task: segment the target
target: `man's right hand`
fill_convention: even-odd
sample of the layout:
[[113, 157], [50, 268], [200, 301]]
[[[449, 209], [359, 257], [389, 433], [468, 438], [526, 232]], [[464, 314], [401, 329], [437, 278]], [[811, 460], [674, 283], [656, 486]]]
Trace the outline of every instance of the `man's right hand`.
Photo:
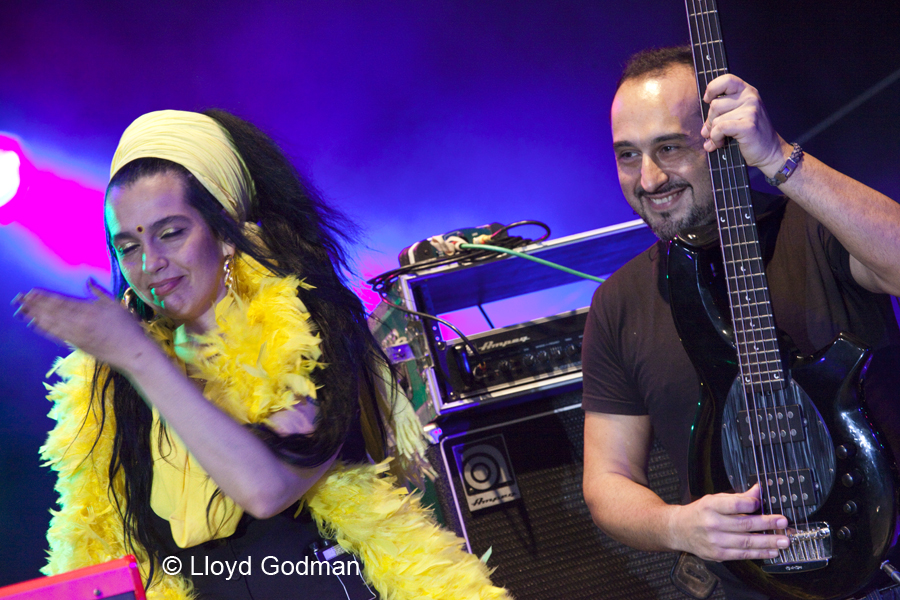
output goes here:
[[760, 502], [759, 486], [755, 486], [745, 493], [712, 494], [686, 505], [668, 505], [649, 488], [646, 468], [652, 433], [649, 417], [597, 413], [586, 411], [585, 416], [585, 435], [584, 492], [586, 502], [597, 525], [614, 539], [636, 548], [649, 551], [686, 551], [705, 559], [715, 561], [771, 558], [777, 556], [777, 549], [787, 547], [789, 540], [786, 535], [773, 533], [788, 527], [787, 519], [779, 515], [756, 515]]
[[719, 561], [775, 558], [778, 554], [778, 550], [788, 547], [790, 540], [785, 534], [774, 534], [774, 530], [784, 530], [789, 523], [784, 516], [751, 514], [758, 510], [760, 502], [760, 491], [758, 483], [745, 493], [713, 494], [705, 496], [672, 512], [670, 519], [670, 534], [673, 542], [684, 550], [707, 560]]

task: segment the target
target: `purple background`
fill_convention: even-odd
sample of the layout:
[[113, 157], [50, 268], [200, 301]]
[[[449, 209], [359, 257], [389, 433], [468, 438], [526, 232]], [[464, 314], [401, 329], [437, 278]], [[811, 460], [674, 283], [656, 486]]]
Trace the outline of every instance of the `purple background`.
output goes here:
[[[0, 131], [14, 135], [24, 149], [23, 190], [0, 211], [0, 299], [37, 285], [78, 291], [88, 273], [105, 278], [100, 214], [106, 170], [121, 131], [137, 116], [152, 109], [225, 107], [271, 132], [331, 201], [354, 217], [366, 229], [366, 242], [357, 248], [358, 269], [365, 278], [394, 266], [397, 251], [416, 240], [464, 226], [529, 219], [546, 221], [556, 238], [634, 218], [618, 190], [610, 144], [608, 109], [622, 61], [638, 48], [687, 42], [683, 5], [675, 0], [613, 3], [582, 0], [503, 2], [340, 1], [280, 2], [114, 2], [11, 0], [0, 4]], [[797, 138], [900, 67], [900, 7], [895, 0], [860, 3], [811, 1], [723, 2], [723, 25], [732, 71], [759, 87], [780, 133], [790, 141]], [[40, 381], [60, 347], [32, 335], [5, 310], [0, 316], [0, 540], [0, 586], [36, 576], [44, 548], [43, 536], [54, 497], [50, 474], [38, 467], [37, 450], [50, 423]], [[804, 145], [810, 153], [893, 197], [900, 198], [900, 85], [895, 82]], [[503, 312], [512, 323], [532, 309], [546, 315], [564, 309], [552, 303]], [[0, 139], [0, 150], [16, 149], [14, 141]]]

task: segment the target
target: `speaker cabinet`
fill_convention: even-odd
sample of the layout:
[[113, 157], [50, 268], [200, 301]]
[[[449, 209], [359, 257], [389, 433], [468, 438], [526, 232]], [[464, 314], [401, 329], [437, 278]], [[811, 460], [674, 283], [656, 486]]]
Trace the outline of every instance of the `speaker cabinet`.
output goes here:
[[[675, 587], [669, 577], [678, 555], [668, 553], [646, 553], [626, 547], [603, 534], [592, 521], [582, 493], [584, 419], [580, 389], [474, 416], [463, 414], [440, 424], [444, 435], [439, 443], [431, 448], [431, 460], [439, 472], [438, 497], [447, 524], [466, 540], [469, 551], [479, 556], [492, 549], [489, 565], [496, 568], [491, 580], [509, 589], [518, 600], [579, 599], [684, 599], [689, 597]], [[650, 486], [668, 502], [679, 501], [678, 480], [675, 469], [664, 450], [656, 444], [650, 458]], [[717, 588], [713, 597], [723, 597]]]

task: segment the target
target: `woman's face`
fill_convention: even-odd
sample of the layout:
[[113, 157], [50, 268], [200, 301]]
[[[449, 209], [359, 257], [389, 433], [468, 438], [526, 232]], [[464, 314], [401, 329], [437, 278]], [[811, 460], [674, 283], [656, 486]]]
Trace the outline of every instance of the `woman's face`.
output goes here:
[[227, 294], [224, 282], [224, 257], [234, 253], [234, 248], [218, 239], [197, 210], [188, 203], [186, 196], [186, 183], [182, 175], [171, 172], [144, 177], [129, 185], [110, 188], [106, 198], [105, 217], [108, 230], [121, 272], [134, 292], [158, 314], [171, 318], [191, 333], [203, 333], [215, 325], [214, 306]]

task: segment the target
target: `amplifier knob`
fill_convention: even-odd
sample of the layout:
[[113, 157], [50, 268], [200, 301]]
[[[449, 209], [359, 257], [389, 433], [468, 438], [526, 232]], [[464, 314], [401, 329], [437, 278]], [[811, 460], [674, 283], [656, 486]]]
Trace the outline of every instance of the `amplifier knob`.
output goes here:
[[550, 356], [555, 360], [559, 360], [562, 356], [562, 351], [559, 347], [554, 347], [551, 351]]
[[499, 370], [504, 371], [502, 372], [507, 372], [511, 369], [509, 361], [505, 360], [502, 360], [498, 365]]
[[472, 374], [476, 380], [480, 380], [484, 379], [487, 375], [488, 371], [486, 365], [482, 363], [476, 366], [472, 371]]
[[523, 358], [523, 364], [527, 367], [532, 367], [535, 363], [535, 359], [533, 355], [531, 354], [526, 354]]
[[537, 361], [543, 363], [547, 361], [549, 357], [547, 352], [542, 350], [537, 355]]
[[566, 355], [570, 356], [570, 357], [575, 355], [577, 351], [577, 350], [574, 344], [569, 344], [565, 347], [565, 351]]

